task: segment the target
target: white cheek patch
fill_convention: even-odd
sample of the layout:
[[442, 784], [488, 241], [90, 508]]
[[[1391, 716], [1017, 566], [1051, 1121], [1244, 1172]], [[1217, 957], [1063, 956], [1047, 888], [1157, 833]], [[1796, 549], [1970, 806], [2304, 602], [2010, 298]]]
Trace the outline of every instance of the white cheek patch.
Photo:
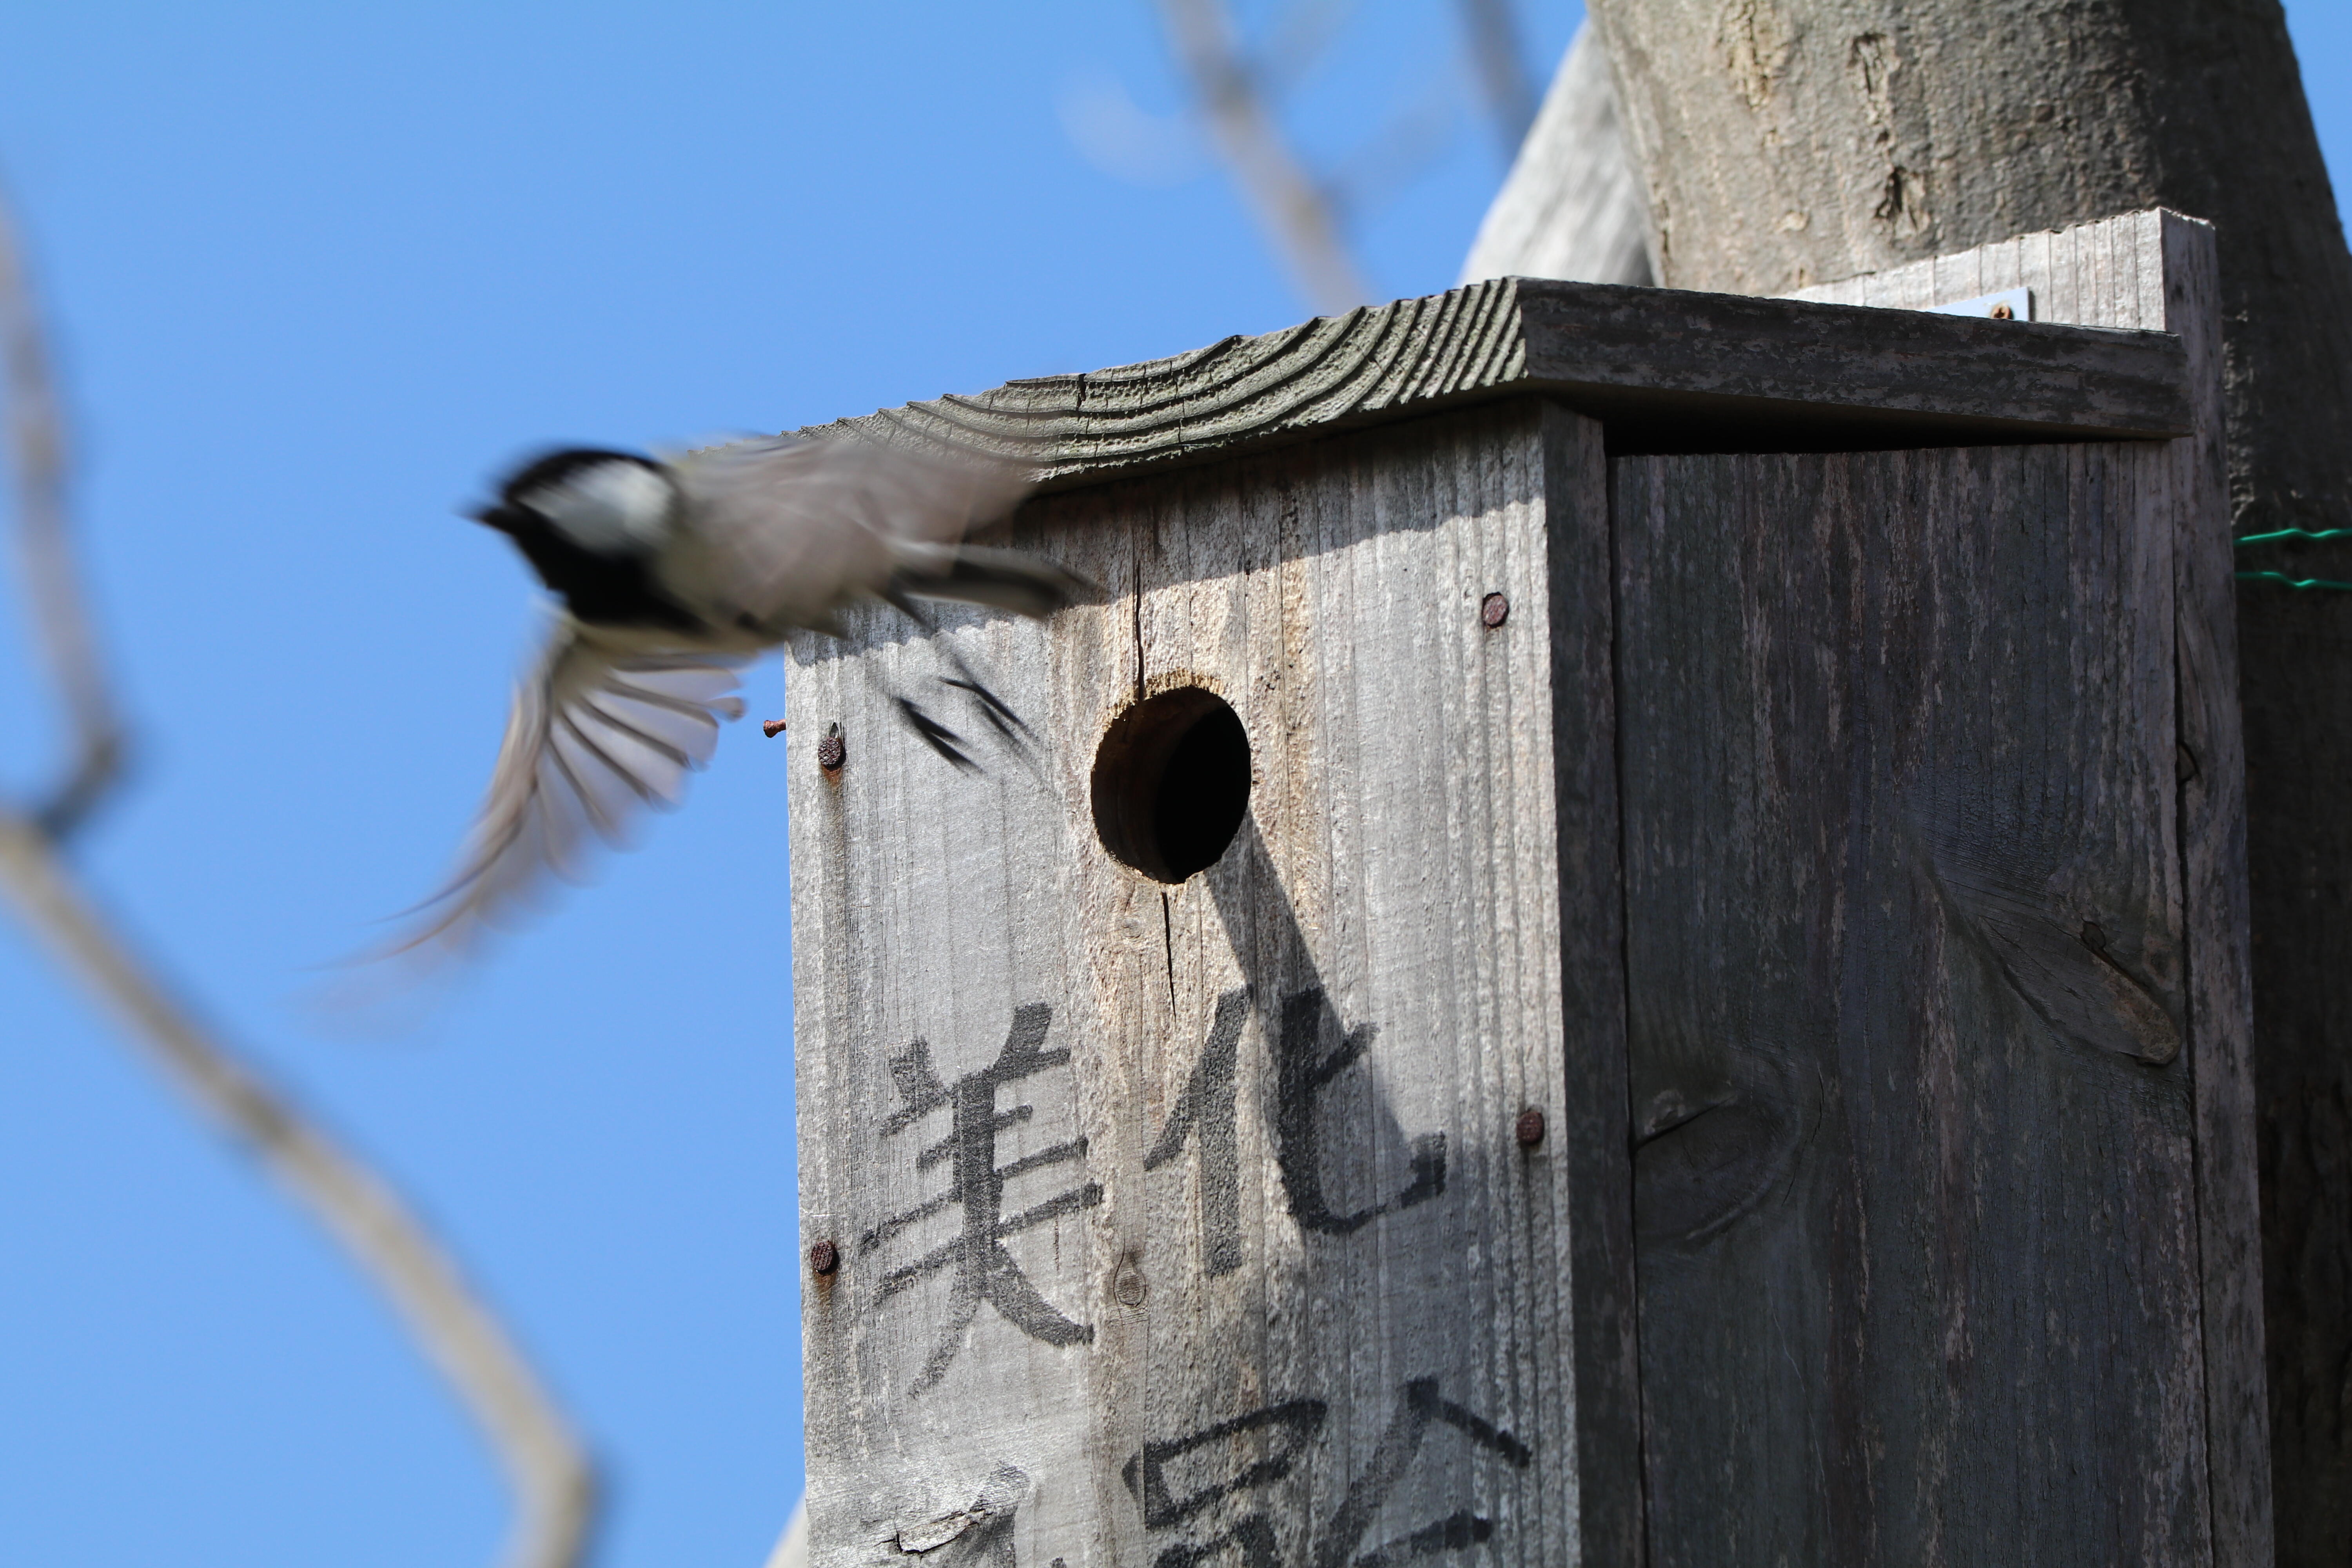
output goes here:
[[670, 485], [660, 475], [636, 463], [614, 460], [580, 470], [560, 483], [544, 487], [520, 498], [523, 504], [545, 516], [556, 529], [583, 548], [602, 552], [641, 552], [657, 547], [668, 534], [673, 496]]

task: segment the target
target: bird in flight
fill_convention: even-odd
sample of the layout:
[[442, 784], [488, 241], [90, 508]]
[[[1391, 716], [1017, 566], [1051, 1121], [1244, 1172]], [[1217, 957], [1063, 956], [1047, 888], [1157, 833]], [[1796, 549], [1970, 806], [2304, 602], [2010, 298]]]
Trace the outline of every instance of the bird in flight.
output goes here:
[[[639, 812], [680, 800], [688, 774], [709, 761], [721, 721], [740, 718], [739, 668], [798, 629], [835, 633], [837, 612], [878, 598], [930, 625], [913, 600], [955, 600], [1045, 617], [1091, 590], [1086, 580], [1031, 554], [964, 543], [966, 533], [1006, 516], [1028, 489], [1024, 470], [993, 458], [892, 447], [839, 434], [747, 441], [664, 461], [616, 449], [563, 448], [523, 463], [473, 517], [509, 537], [559, 602], [540, 656], [518, 686], [485, 805], [449, 883], [415, 911], [420, 924], [389, 950], [460, 949], [529, 900], [550, 874], [576, 880], [594, 843], [623, 845]], [[958, 766], [971, 765], [949, 731], [902, 698], [899, 710], [927, 742]], [[1001, 731], [1018, 719], [959, 662], [954, 684], [973, 694]]]

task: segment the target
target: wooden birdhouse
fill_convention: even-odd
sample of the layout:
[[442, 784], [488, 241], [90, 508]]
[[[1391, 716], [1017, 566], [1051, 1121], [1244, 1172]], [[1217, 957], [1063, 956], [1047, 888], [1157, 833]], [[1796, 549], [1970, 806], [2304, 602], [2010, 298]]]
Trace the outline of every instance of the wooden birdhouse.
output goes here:
[[[1093, 578], [1099, 597], [1044, 622], [949, 607], [928, 627], [881, 607], [790, 650], [790, 820], [810, 1505], [816, 1563], [1360, 1568], [1422, 1558], [1521, 1564], [2229, 1561], [2267, 1522], [2248, 1068], [2242, 805], [2210, 230], [2151, 213], [1993, 247], [1788, 301], [1520, 279], [1475, 285], [1140, 365], [1011, 385], [845, 422], [866, 438], [1022, 453], [1042, 481], [1004, 539]], [[1922, 308], [2000, 295], [2006, 320]]]

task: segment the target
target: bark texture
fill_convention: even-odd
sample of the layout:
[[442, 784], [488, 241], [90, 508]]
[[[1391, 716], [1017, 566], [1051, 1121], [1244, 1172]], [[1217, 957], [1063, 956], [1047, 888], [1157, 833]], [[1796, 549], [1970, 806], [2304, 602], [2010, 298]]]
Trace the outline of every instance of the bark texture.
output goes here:
[[[2210, 219], [2218, 227], [2232, 507], [2239, 535], [2352, 529], [2352, 267], [2277, 0], [1591, 0], [1615, 67], [1624, 132], [1649, 192], [1661, 281], [1672, 287], [1772, 294], [2021, 234], [2159, 205]], [[2240, 587], [2266, 1292], [2279, 1561], [2297, 1565], [2352, 1562], [2352, 1061], [2343, 1036], [2352, 1026], [2352, 816], [2337, 795], [2352, 757], [2352, 594], [2251, 580]], [[2352, 541], [2290, 538], [2242, 548], [2240, 566], [2299, 579], [2352, 580]]]

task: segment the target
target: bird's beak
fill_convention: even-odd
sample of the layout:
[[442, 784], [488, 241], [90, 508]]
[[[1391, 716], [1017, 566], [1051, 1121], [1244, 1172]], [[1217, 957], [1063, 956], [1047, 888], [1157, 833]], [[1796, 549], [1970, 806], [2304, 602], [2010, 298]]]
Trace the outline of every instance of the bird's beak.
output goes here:
[[459, 513], [472, 521], [509, 535], [513, 532], [513, 518], [507, 509], [498, 506], [486, 506]]

